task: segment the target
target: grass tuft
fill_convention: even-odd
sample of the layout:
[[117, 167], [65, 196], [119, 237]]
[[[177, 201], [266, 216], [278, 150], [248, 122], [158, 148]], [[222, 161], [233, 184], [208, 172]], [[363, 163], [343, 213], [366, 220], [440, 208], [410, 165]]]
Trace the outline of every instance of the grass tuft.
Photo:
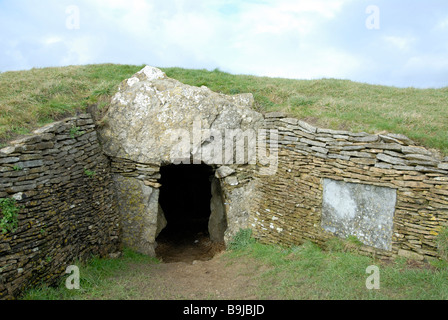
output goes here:
[[437, 246], [438, 252], [441, 258], [447, 261], [448, 261], [448, 227], [446, 227], [441, 230], [436, 239]]
[[231, 250], [235, 250], [235, 251], [244, 249], [252, 243], [255, 241], [252, 237], [252, 230], [250, 229], [240, 229], [239, 231], [233, 238], [227, 247]]
[[128, 269], [130, 264], [140, 263], [147, 264], [156, 264], [160, 262], [157, 259], [135, 252], [129, 249], [124, 249], [121, 257], [116, 259], [95, 257], [84, 263], [76, 261], [73, 264], [79, 267], [80, 275], [80, 290], [70, 290], [65, 287], [65, 281], [67, 277], [62, 277], [59, 285], [52, 287], [45, 284], [29, 289], [22, 295], [21, 300], [68, 300], [101, 299], [108, 298], [111, 291], [116, 299], [121, 288], [109, 280]]

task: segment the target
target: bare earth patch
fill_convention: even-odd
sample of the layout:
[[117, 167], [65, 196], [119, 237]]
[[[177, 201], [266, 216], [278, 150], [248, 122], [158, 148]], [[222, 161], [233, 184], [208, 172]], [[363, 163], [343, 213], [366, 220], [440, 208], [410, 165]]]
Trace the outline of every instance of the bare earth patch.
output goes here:
[[213, 243], [206, 233], [200, 232], [192, 235], [191, 234], [183, 235], [173, 238], [172, 236], [168, 238], [160, 237], [157, 240], [158, 246], [157, 244], [156, 252], [157, 258], [164, 263], [181, 262], [191, 263], [196, 260], [206, 261], [211, 259], [219, 252], [225, 250], [225, 243]]
[[224, 253], [219, 253], [210, 260], [204, 261], [163, 263], [157, 264], [142, 264], [130, 265], [126, 273], [110, 280], [127, 290], [129, 299], [144, 300], [205, 300], [209, 299], [230, 300], [245, 300], [258, 299], [255, 293], [257, 290], [259, 281], [257, 276], [265, 267], [248, 261], [249, 259], [239, 259], [237, 263], [225, 257]]
[[252, 259], [243, 257], [237, 259], [230, 259], [223, 250], [222, 245], [212, 245], [205, 235], [196, 242], [177, 244], [175, 248], [168, 243], [161, 243], [158, 248], [158, 255], [163, 255], [163, 262], [159, 264], [146, 264], [138, 263], [130, 264], [126, 271], [110, 280], [110, 287], [115, 289], [104, 295], [101, 299], [117, 299], [117, 287], [121, 287], [121, 294], [119, 299], [148, 300], [212, 300], [216, 299], [223, 300], [244, 300], [261, 299], [256, 294], [259, 284], [259, 276], [269, 268]]
[[164, 264], [160, 264], [147, 271], [153, 274], [153, 282], [154, 288], [162, 288], [164, 295], [162, 299], [255, 299], [254, 293], [256, 290], [256, 267], [245, 263], [229, 264], [220, 254], [211, 260], [205, 261], [196, 261], [192, 264], [180, 262]]

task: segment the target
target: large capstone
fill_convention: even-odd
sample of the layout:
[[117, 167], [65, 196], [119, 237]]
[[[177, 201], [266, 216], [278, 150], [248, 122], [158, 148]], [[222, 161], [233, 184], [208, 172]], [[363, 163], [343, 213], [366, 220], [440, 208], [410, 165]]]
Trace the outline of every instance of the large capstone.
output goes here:
[[[102, 141], [104, 150], [108, 155], [131, 160], [142, 163], [173, 163], [177, 152], [187, 160], [191, 157], [200, 155], [201, 148], [204, 154], [200, 160], [209, 164], [222, 164], [226, 158], [216, 158], [213, 151], [207, 150], [211, 156], [206, 156], [204, 150], [212, 145], [211, 140], [223, 145], [224, 137], [232, 130], [239, 130], [244, 133], [247, 129], [253, 132], [262, 125], [263, 116], [252, 109], [254, 101], [252, 94], [241, 94], [231, 96], [213, 92], [205, 86], [197, 87], [184, 84], [174, 79], [169, 78], [159, 69], [148, 66], [127, 80], [123, 81], [118, 92], [111, 101], [111, 105], [103, 120], [104, 126], [100, 131], [100, 137]], [[181, 134], [190, 135], [188, 141], [182, 140]]]

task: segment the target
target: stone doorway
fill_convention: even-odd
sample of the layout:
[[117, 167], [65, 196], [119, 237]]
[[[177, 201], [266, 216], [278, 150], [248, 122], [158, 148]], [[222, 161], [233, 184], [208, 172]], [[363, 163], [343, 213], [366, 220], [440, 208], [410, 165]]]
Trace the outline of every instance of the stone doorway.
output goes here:
[[219, 181], [214, 177], [215, 171], [212, 167], [204, 164], [198, 165], [172, 165], [162, 166], [160, 170], [161, 177], [160, 181], [161, 185], [159, 197], [159, 204], [167, 223], [156, 239], [157, 244], [156, 251], [156, 256], [164, 262], [191, 262], [195, 260], [207, 260], [212, 258], [216, 252], [225, 247], [223, 241], [225, 229], [225, 211]]

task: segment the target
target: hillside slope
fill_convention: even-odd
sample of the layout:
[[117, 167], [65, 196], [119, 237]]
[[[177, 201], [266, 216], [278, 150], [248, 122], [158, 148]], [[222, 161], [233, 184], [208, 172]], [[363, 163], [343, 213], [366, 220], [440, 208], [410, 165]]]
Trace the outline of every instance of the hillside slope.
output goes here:
[[[161, 68], [168, 76], [190, 85], [199, 86], [205, 85], [214, 91], [230, 94], [249, 92], [254, 94], [257, 109], [261, 112], [282, 111], [321, 127], [376, 133], [385, 131], [404, 134], [423, 146], [439, 150], [448, 155], [448, 87], [437, 89], [398, 88], [358, 83], [352, 81], [331, 79], [309, 80], [297, 80], [239, 75], [234, 75], [219, 71], [195, 70], [176, 68]], [[105, 109], [121, 81], [128, 78], [144, 67], [142, 66], [103, 64], [54, 68], [33, 69], [28, 71], [8, 72], [0, 74], [0, 143], [4, 145], [6, 141], [18, 136], [30, 133], [32, 129], [87, 109], [94, 104], [101, 110]]]

